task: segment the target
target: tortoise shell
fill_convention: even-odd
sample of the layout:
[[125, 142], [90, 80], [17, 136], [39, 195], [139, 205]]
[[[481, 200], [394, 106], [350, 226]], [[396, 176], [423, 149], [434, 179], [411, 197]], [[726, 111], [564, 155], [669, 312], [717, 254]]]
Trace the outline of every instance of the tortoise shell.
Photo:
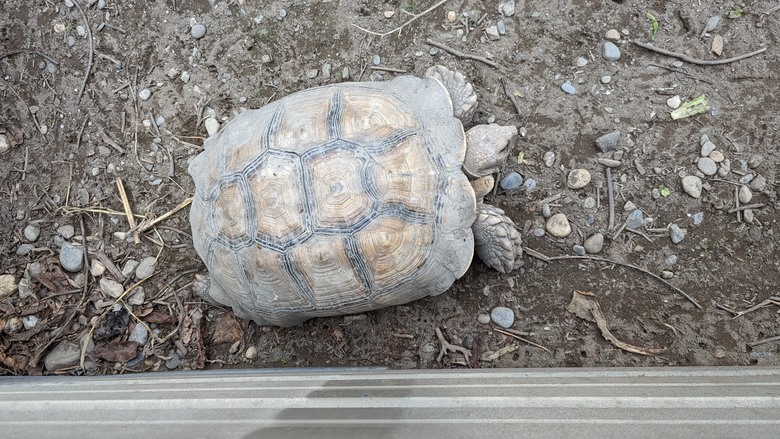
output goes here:
[[348, 83], [314, 88], [295, 93], [260, 109], [243, 112], [205, 143], [205, 150], [188, 166], [196, 188], [190, 215], [195, 249], [209, 270], [208, 297], [233, 308], [237, 315], [263, 324], [290, 326], [312, 317], [362, 312], [445, 292], [470, 266], [474, 245], [471, 226], [475, 218], [475, 194], [461, 169], [466, 149], [463, 126], [452, 114], [452, 104], [444, 87], [433, 78], [402, 77], [386, 83]]

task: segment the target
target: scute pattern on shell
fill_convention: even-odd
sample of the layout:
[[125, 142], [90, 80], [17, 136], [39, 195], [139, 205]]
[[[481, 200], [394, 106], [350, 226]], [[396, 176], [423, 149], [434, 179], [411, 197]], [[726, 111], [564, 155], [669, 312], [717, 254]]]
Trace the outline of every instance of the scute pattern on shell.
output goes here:
[[232, 307], [237, 315], [265, 324], [290, 326], [312, 317], [359, 312], [408, 302], [417, 298], [442, 293], [469, 268], [473, 252], [472, 226], [476, 208], [474, 194], [461, 168], [466, 150], [462, 124], [452, 116], [452, 107], [445, 90], [432, 78], [402, 77], [387, 83], [356, 83], [327, 86], [302, 91], [262, 108], [242, 113], [206, 142], [205, 151], [192, 162], [189, 170], [197, 186], [190, 214], [195, 248], [210, 270], [209, 298]]

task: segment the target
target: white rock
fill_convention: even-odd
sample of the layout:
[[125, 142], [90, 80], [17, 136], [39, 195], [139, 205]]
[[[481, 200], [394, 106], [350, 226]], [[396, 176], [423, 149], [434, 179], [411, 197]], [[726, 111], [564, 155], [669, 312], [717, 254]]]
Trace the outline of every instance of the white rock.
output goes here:
[[670, 108], [675, 109], [679, 108], [682, 102], [680, 96], [676, 95], [667, 99], [666, 103]]
[[571, 233], [572, 229], [570, 224], [566, 216], [562, 213], [557, 213], [548, 219], [545, 226], [547, 232], [554, 236], [559, 238], [563, 238], [567, 237]]
[[250, 360], [255, 359], [257, 356], [257, 348], [254, 346], [250, 346], [246, 349], [245, 353], [245, 357]]
[[739, 189], [738, 194], [738, 198], [741, 204], [748, 204], [752, 199], [753, 194], [752, 193], [748, 186], [742, 185]]
[[17, 284], [14, 276], [9, 274], [0, 275], [0, 300], [16, 291], [17, 287]]
[[702, 191], [702, 182], [700, 178], [696, 176], [689, 175], [682, 178], [681, 182], [683, 190], [689, 195], [694, 198], [700, 198]]
[[149, 256], [143, 259], [139, 264], [136, 269], [135, 274], [138, 280], [151, 276], [154, 272], [156, 268], [157, 264], [157, 258]]
[[604, 235], [601, 233], [595, 233], [585, 240], [583, 245], [586, 251], [587, 252], [592, 254], [599, 253], [603, 249], [604, 241]]
[[106, 273], [106, 268], [99, 260], [95, 259], [91, 259], [90, 275], [91, 274], [95, 277], [99, 277]]
[[591, 174], [588, 170], [579, 168], [580, 169], [573, 169], [568, 175], [567, 180], [567, 184], [569, 188], [574, 189], [578, 189], [582, 188], [586, 186], [590, 183], [592, 178]]
[[209, 136], [210, 137], [214, 135], [219, 131], [221, 127], [219, 122], [213, 117], [208, 117], [204, 120], [204, 124], [206, 129]]
[[4, 154], [5, 153], [11, 149], [11, 145], [9, 140], [7, 136], [3, 134], [0, 134], [0, 155]]
[[112, 279], [106, 277], [100, 279], [99, 283], [101, 291], [107, 295], [113, 298], [119, 298], [124, 291], [124, 287], [118, 282]]

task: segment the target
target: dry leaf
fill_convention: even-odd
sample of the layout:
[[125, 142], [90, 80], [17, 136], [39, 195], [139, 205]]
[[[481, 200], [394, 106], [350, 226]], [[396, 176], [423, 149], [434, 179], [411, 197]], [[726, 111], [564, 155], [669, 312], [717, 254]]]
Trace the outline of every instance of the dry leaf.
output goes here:
[[137, 354], [138, 343], [130, 341], [120, 342], [115, 342], [108, 344], [97, 346], [90, 353], [91, 356], [113, 362], [117, 362], [121, 363], [126, 362], [134, 358]]
[[652, 348], [642, 348], [624, 342], [618, 339], [612, 334], [607, 325], [606, 319], [594, 294], [589, 292], [580, 291], [574, 290], [570, 304], [566, 307], [568, 311], [587, 321], [596, 323], [601, 332], [603, 337], [615, 346], [626, 351], [638, 354], [651, 356], [660, 354], [666, 351], [669, 347], [660, 349]]
[[712, 42], [712, 46], [711, 49], [717, 56], [721, 56], [723, 49], [724, 42], [723, 41], [722, 37], [719, 35], [714, 35]]
[[243, 329], [235, 316], [231, 313], [226, 313], [222, 318], [217, 321], [215, 331], [212, 337], [212, 343], [234, 343], [242, 339], [243, 335]]

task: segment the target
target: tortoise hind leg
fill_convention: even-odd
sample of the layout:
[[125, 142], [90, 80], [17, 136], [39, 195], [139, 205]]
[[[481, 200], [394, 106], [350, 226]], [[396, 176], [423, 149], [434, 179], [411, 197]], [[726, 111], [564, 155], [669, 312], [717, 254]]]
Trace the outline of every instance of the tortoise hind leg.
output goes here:
[[478, 257], [488, 266], [502, 273], [508, 273], [522, 266], [523, 262], [522, 255], [521, 237], [512, 220], [504, 214], [503, 210], [487, 204], [477, 204], [477, 218], [472, 226], [475, 242], [475, 251]]
[[464, 122], [468, 121], [471, 117], [477, 104], [477, 97], [472, 86], [465, 77], [461, 73], [452, 71], [442, 65], [438, 65], [429, 68], [426, 72], [426, 76], [434, 78], [440, 82], [448, 92], [453, 105], [453, 115], [457, 118]]

